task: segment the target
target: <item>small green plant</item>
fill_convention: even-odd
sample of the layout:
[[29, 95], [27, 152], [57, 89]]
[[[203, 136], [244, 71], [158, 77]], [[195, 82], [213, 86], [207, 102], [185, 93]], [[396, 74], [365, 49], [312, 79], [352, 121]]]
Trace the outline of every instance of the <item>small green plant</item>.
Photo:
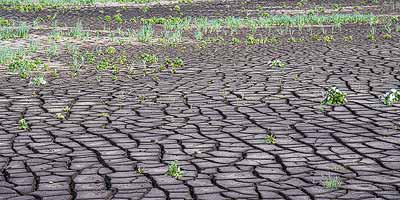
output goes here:
[[56, 113], [56, 116], [55, 114], [56, 119], [61, 120], [65, 120], [65, 115], [62, 113]]
[[29, 130], [29, 125], [26, 119], [22, 118], [18, 121], [19, 129], [24, 130]]
[[345, 42], [352, 42], [353, 40], [353, 36], [351, 35], [349, 36], [343, 36], [342, 40]]
[[168, 175], [177, 179], [179, 179], [183, 176], [183, 172], [178, 164], [179, 163], [175, 160], [176, 161], [171, 162], [168, 167], [167, 175]]
[[144, 174], [144, 168], [142, 167], [138, 167], [136, 170], [137, 173], [140, 174]]
[[30, 52], [35, 53], [38, 51], [39, 47], [39, 46], [38, 42], [32, 40], [30, 41], [29, 42], [28, 48]]
[[21, 58], [22, 59], [18, 59], [8, 65], [8, 71], [10, 71], [12, 73], [18, 73], [19, 77], [23, 79], [27, 79], [30, 75], [32, 71], [38, 69], [39, 65], [43, 63], [39, 60], [32, 61], [23, 59]]
[[348, 102], [346, 98], [347, 94], [343, 92], [336, 88], [337, 87], [331, 86], [327, 91], [324, 96], [324, 98], [321, 103], [323, 105], [343, 105]]
[[278, 59], [275, 59], [270, 61], [269, 60], [268, 65], [274, 68], [276, 67], [283, 68], [287, 65], [286, 64], [282, 62], [282, 61]]
[[150, 25], [144, 25], [139, 31], [137, 34], [137, 40], [140, 42], [149, 42], [152, 38], [154, 34], [154, 31], [152, 26]]
[[11, 26], [11, 22], [7, 19], [0, 17], [0, 26]]
[[71, 111], [71, 107], [70, 106], [66, 106], [63, 108], [63, 112], [70, 112]]
[[141, 104], [145, 103], [146, 97], [144, 95], [140, 95], [139, 97], [138, 95], [138, 100], [140, 104]]
[[30, 83], [33, 85], [37, 86], [44, 85], [48, 82], [45, 79], [44, 73], [43, 75], [42, 73], [37, 76], [31, 79]]
[[109, 117], [110, 116], [109, 113], [103, 112], [99, 115], [102, 117]]
[[27, 38], [29, 34], [30, 29], [27, 25], [26, 23], [21, 23], [19, 26], [15, 27], [4, 26], [0, 26], [0, 40], [14, 39], [17, 38]]
[[273, 134], [268, 134], [264, 139], [266, 143], [271, 144], [276, 144], [276, 136]]
[[400, 101], [400, 91], [396, 89], [391, 89], [390, 91], [386, 93], [381, 97], [381, 101], [386, 105], [390, 106]]
[[337, 177], [333, 177], [329, 176], [326, 180], [323, 180], [322, 185], [327, 189], [337, 189], [342, 186], [343, 182]]
[[85, 31], [84, 30], [81, 22], [79, 21], [78, 21], [75, 26], [76, 27], [72, 27], [68, 34], [70, 36], [76, 39], [82, 39], [89, 36], [89, 33]]
[[109, 70], [107, 69], [112, 68], [113, 64], [111, 63], [110, 62], [108, 59], [105, 58], [101, 60], [100, 63], [97, 64], [96, 67], [97, 70], [100, 71]]
[[158, 58], [157, 55], [144, 53], [142, 54], [140, 54], [139, 58], [142, 62], [142, 63], [146, 65], [150, 65], [154, 64], [158, 62]]
[[384, 33], [386, 34], [383, 34], [382, 38], [383, 36], [383, 39], [388, 40], [388, 39], [392, 39], [392, 35], [388, 33]]
[[113, 16], [115, 22], [119, 24], [121, 24], [125, 21], [122, 19], [122, 15], [119, 13]]
[[237, 45], [240, 44], [240, 39], [236, 38], [232, 38], [231, 41], [232, 46], [233, 45]]
[[111, 16], [107, 15], [104, 17], [104, 21], [108, 23], [111, 22], [112, 18], [111, 20]]
[[323, 41], [326, 43], [330, 43], [336, 40], [334, 38], [332, 35], [328, 35], [323, 37]]
[[106, 53], [110, 55], [114, 55], [116, 52], [116, 48], [111, 46], [106, 49]]

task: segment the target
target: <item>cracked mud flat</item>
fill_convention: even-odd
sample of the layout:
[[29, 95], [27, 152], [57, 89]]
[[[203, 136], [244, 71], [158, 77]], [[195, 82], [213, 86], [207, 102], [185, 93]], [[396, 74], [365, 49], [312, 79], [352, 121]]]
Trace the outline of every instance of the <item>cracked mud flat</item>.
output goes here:
[[[94, 71], [87, 70], [75, 79], [63, 72], [58, 79], [50, 79], [48, 84], [39, 88], [28, 87], [28, 83], [2, 69], [0, 79], [0, 199], [206, 199], [210, 200], [229, 199], [400, 199], [400, 104], [389, 107], [379, 102], [379, 96], [400, 84], [400, 38], [398, 33], [392, 40], [372, 43], [362, 40], [347, 44], [337, 43], [327, 44], [312, 42], [303, 44], [268, 46], [231, 47], [214, 45], [203, 50], [193, 50], [190, 44], [180, 53], [186, 65], [174, 75], [164, 74], [158, 83], [144, 78], [134, 80], [125, 78], [113, 82], [109, 76], [97, 83]], [[348, 103], [343, 106], [319, 108], [323, 90], [333, 85], [348, 93]], [[175, 159], [185, 172], [180, 181], [166, 175], [168, 164]], [[326, 189], [322, 184], [328, 177], [338, 177], [343, 183], [339, 189]], [[286, 70], [272, 69], [267, 63], [274, 58], [279, 58], [287, 63]], [[22, 114], [30, 123], [31, 131], [18, 130], [18, 122]], [[55, 114], [62, 111], [67, 104], [72, 108], [63, 121], [56, 119]], [[277, 141], [276, 145], [268, 144], [263, 140], [268, 133], [276, 134]], [[138, 103], [138, 95], [146, 96], [144, 103]], [[137, 172], [138, 167], [144, 169], [143, 175]], [[147, 48], [132, 48], [139, 51]], [[32, 97], [32, 90], [38, 94]]]

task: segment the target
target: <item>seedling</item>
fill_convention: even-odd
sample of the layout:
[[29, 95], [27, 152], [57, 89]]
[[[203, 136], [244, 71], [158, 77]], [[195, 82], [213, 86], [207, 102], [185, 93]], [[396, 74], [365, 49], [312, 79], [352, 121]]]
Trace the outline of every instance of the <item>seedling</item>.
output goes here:
[[274, 68], [277, 67], [283, 68], [287, 65], [280, 60], [278, 59], [274, 59], [276, 60], [272, 60], [268, 62], [268, 65]]
[[276, 144], [276, 136], [273, 134], [268, 134], [264, 139], [266, 143], [271, 144]]
[[30, 84], [37, 86], [44, 85], [47, 83], [43, 74], [41, 74], [31, 79]]
[[240, 39], [236, 38], [232, 38], [231, 40], [231, 44], [234, 45], [240, 44]]
[[144, 174], [144, 168], [142, 167], [138, 167], [136, 170], [137, 173], [140, 174]]
[[106, 53], [110, 55], [114, 55], [116, 53], [116, 49], [113, 47], [111, 46], [107, 48]]
[[113, 16], [115, 22], [119, 24], [122, 24], [124, 22], [122, 18], [122, 15], [119, 13]]
[[139, 56], [140, 60], [144, 63], [143, 64], [147, 65], [151, 65], [157, 63], [158, 61], [158, 57], [156, 56], [157, 55], [144, 53]]
[[322, 185], [327, 189], [337, 189], [344, 183], [337, 177], [333, 177], [329, 176], [327, 179], [322, 182]]
[[400, 101], [400, 91], [396, 89], [391, 89], [390, 91], [386, 93], [381, 97], [381, 101], [386, 105], [390, 106]]
[[109, 113], [103, 112], [99, 115], [102, 117], [109, 117], [111, 115], [107, 114]]
[[183, 172], [179, 166], [177, 161], [176, 160], [172, 162], [171, 162], [168, 167], [167, 175], [168, 175], [177, 179], [179, 179], [183, 176]]
[[104, 21], [108, 23], [111, 22], [111, 16], [107, 15], [104, 17]]
[[70, 106], [66, 106], [63, 108], [63, 112], [70, 112], [71, 111], [71, 107]]
[[138, 95], [138, 100], [140, 104], [143, 104], [145, 102], [146, 98], [144, 95], [140, 95], [139, 97]]
[[65, 120], [65, 117], [63, 113], [56, 113], [55, 117], [57, 118], [55, 119], [61, 120]]
[[21, 118], [18, 123], [19, 125], [19, 129], [25, 130], [29, 130], [29, 125], [26, 119], [22, 118]]
[[347, 94], [341, 91], [335, 87], [333, 86], [334, 87], [330, 87], [326, 93], [325, 92], [324, 98], [321, 103], [323, 105], [344, 105], [347, 101], [346, 97], [347, 95]]

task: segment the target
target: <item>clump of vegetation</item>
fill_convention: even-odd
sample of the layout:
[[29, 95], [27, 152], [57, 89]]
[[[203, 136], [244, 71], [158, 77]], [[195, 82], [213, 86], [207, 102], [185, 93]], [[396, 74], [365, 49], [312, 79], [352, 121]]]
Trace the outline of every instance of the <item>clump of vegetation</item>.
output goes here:
[[386, 93], [381, 97], [381, 101], [386, 105], [390, 106], [400, 101], [400, 91], [396, 89], [391, 89], [390, 91]]
[[143, 64], [150, 65], [154, 64], [158, 62], [158, 58], [157, 55], [144, 53], [142, 55], [141, 53], [139, 57], [140, 59], [143, 63]]
[[142, 167], [138, 167], [136, 170], [137, 173], [140, 174], [144, 174], [144, 168]]
[[39, 65], [43, 63], [39, 60], [31, 61], [32, 60], [27, 60], [20, 58], [13, 62], [8, 65], [8, 71], [10, 71], [12, 73], [18, 73], [21, 79], [26, 79], [31, 76], [30, 75], [32, 71], [38, 69]]
[[28, 123], [26, 119], [22, 118], [18, 121], [19, 129], [24, 130], [29, 130], [29, 128], [30, 128]]
[[266, 143], [271, 144], [276, 144], [276, 136], [275, 135], [271, 133], [272, 134], [268, 134], [264, 139]]
[[0, 26], [0, 40], [14, 39], [19, 38], [27, 38], [29, 34], [30, 29], [27, 25], [26, 23], [23, 23], [16, 27], [2, 26]]
[[322, 185], [327, 189], [338, 189], [343, 183], [338, 177], [334, 177], [334, 178], [330, 176], [327, 179], [322, 182]]
[[168, 167], [167, 175], [168, 175], [177, 179], [179, 179], [183, 176], [183, 172], [178, 164], [179, 163], [175, 160], [176, 161], [171, 162]]
[[43, 73], [42, 73], [37, 76], [31, 79], [30, 83], [36, 86], [44, 85], [48, 82], [45, 79], [45, 77]]
[[0, 17], [0, 26], [10, 26], [11, 24], [12, 23], [8, 20], [4, 18]]
[[122, 19], [122, 15], [119, 13], [115, 15], [114, 14], [113, 18], [116, 23], [121, 24], [125, 21]]
[[152, 26], [148, 25], [144, 25], [139, 31], [137, 35], [137, 40], [140, 42], [144, 42], [142, 43], [149, 42], [151, 40], [154, 34], [154, 31]]
[[325, 93], [323, 101], [322, 100], [321, 104], [326, 105], [344, 105], [347, 101], [348, 100], [346, 98], [347, 94], [341, 91], [335, 87], [333, 86], [334, 87], [330, 87], [326, 93]]
[[270, 66], [274, 68], [276, 67], [283, 68], [287, 65], [285, 63], [278, 59], [275, 59], [268, 62], [269, 67]]
[[60, 121], [65, 120], [65, 115], [62, 113], [56, 113], [55, 117], [57, 118], [55, 119], [62, 120]]

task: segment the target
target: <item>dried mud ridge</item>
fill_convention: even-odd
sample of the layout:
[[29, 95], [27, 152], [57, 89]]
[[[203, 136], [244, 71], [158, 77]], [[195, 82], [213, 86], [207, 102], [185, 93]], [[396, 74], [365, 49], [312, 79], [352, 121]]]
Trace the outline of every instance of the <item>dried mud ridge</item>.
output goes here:
[[[187, 66], [175, 75], [162, 75], [159, 84], [144, 79], [112, 81], [108, 78], [97, 84], [90, 71], [76, 79], [60, 79], [51, 81], [47, 86], [36, 89], [37, 96], [32, 96], [32, 89], [27, 88], [25, 83], [14, 76], [1, 75], [0, 104], [0, 170], [0, 198], [5, 199], [355, 199], [400, 199], [400, 117], [399, 106], [388, 107], [379, 102], [378, 96], [399, 84], [399, 44], [393, 41], [384, 43], [337, 45], [305, 45], [268, 48], [255, 46], [241, 49], [218, 47], [214, 50], [184, 58]], [[320, 109], [321, 93], [332, 84], [348, 93], [349, 102], [344, 106]], [[166, 175], [168, 163], [177, 159], [185, 173], [180, 181]], [[337, 177], [344, 182], [338, 190], [324, 189], [322, 181], [330, 177]], [[286, 70], [272, 69], [266, 64], [271, 58], [278, 58], [288, 63]], [[31, 131], [19, 130], [17, 122], [21, 115], [31, 124]], [[63, 122], [53, 116], [67, 105], [72, 108]], [[270, 132], [278, 137], [275, 145], [265, 143], [264, 138]], [[136, 98], [140, 95], [146, 96], [145, 102], [141, 105]], [[138, 167], [145, 169], [143, 175], [136, 172]]]

